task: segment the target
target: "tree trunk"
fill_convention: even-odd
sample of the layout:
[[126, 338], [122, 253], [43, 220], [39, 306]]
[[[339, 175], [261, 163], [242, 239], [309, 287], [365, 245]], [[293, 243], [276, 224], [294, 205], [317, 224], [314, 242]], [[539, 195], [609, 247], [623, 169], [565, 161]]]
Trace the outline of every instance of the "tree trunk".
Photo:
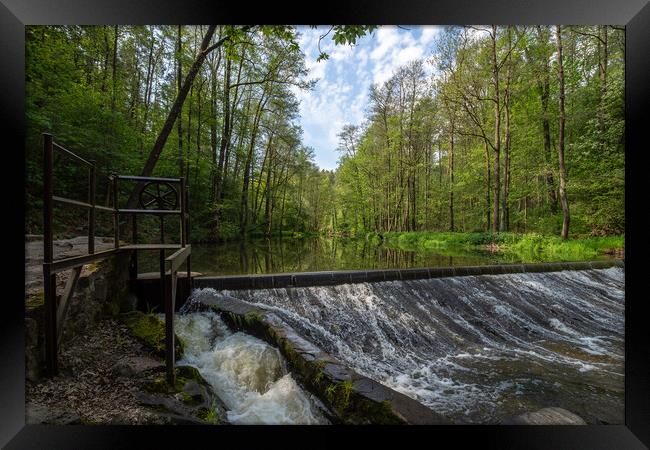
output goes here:
[[111, 107], [111, 111], [115, 114], [116, 104], [116, 100], [117, 90], [116, 85], [117, 77], [116, 79], [117, 61], [118, 34], [118, 27], [116, 24], [114, 27], [114, 43], [113, 47], [112, 68], [112, 84]]
[[500, 226], [500, 231], [508, 231], [509, 227], [509, 213], [508, 200], [510, 180], [510, 158], [509, 160], [511, 141], [510, 118], [510, 85], [512, 73], [512, 43], [511, 28], [509, 25], [508, 30], [508, 62], [506, 80], [506, 85], [504, 94], [505, 112], [505, 134], [504, 157], [504, 175], [502, 201], [502, 214]]
[[[179, 177], [184, 178], [184, 169], [183, 146], [182, 116], [182, 107], [179, 113], [177, 121], [178, 150]], [[182, 26], [178, 24], [177, 43], [177, 97], [182, 89], [182, 61], [181, 57], [182, 53]]]
[[260, 99], [255, 113], [249, 147], [244, 165], [244, 172], [240, 206], [240, 236], [245, 238], [248, 226], [248, 205], [249, 185], [251, 173], [251, 168], [253, 153], [255, 146], [259, 122], [262, 112], [268, 98], [265, 98], [265, 92]]
[[492, 231], [495, 232], [499, 231], [499, 220], [500, 192], [501, 188], [500, 183], [500, 159], [501, 141], [500, 131], [501, 111], [499, 87], [499, 68], [497, 64], [496, 44], [497, 36], [497, 26], [492, 24], [492, 32], [491, 36], [492, 42], [492, 62], [493, 80], [495, 92], [495, 105], [494, 114], [495, 118], [494, 145], [495, 154], [494, 161], [494, 195], [492, 225]]
[[450, 138], [449, 167], [449, 216], [450, 218], [449, 223], [449, 231], [454, 232], [454, 165], [454, 144], [455, 122], [452, 116]]
[[557, 60], [559, 76], [559, 112], [560, 116], [559, 121], [559, 134], [558, 147], [560, 184], [559, 189], [560, 201], [563, 213], [563, 222], [561, 236], [564, 240], [568, 238], [570, 221], [569, 207], [566, 192], [567, 175], [564, 156], [565, 120], [565, 86], [563, 62], [562, 52], [561, 25], [556, 26], [557, 50]]
[[606, 149], [606, 130], [605, 121], [606, 109], [605, 104], [607, 92], [607, 77], [608, 55], [608, 34], [607, 25], [598, 26], [599, 39], [599, 61], [600, 97], [599, 112], [598, 116], [599, 124], [599, 136], [601, 155]]
[[490, 193], [491, 179], [491, 174], [489, 160], [489, 152], [488, 141], [484, 139], [485, 153], [485, 170], [486, 192], [486, 231], [489, 231], [491, 226], [491, 197]]

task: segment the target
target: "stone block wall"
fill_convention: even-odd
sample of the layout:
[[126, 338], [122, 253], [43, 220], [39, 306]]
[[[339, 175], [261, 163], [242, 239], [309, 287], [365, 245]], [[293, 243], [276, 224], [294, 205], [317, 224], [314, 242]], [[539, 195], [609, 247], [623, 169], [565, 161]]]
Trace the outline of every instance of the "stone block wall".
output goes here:
[[[130, 254], [126, 252], [119, 252], [101, 261], [84, 266], [69, 305], [66, 319], [63, 324], [63, 329], [61, 346], [65, 346], [76, 334], [92, 326], [102, 317], [134, 310], [138, 301], [130, 291], [129, 280], [129, 262]], [[25, 342], [26, 378], [31, 381], [37, 381], [43, 376], [45, 364], [45, 341], [44, 337], [45, 323], [45, 312], [43, 296], [41, 292], [26, 301], [25, 322]], [[59, 295], [61, 290], [56, 290]]]

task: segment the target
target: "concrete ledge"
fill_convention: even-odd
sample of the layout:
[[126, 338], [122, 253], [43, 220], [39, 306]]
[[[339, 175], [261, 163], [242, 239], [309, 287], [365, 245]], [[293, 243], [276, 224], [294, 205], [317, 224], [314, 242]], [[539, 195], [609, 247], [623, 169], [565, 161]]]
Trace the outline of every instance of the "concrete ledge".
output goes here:
[[353, 283], [421, 279], [458, 276], [493, 275], [497, 274], [548, 272], [567, 270], [577, 270], [600, 269], [612, 267], [624, 267], [624, 260], [614, 259], [610, 260], [565, 262], [468, 266], [397, 269], [389, 269], [287, 273], [255, 275], [219, 276], [202, 276], [194, 278], [194, 288], [213, 288], [217, 290], [233, 290], [296, 287], [319, 286]]
[[[287, 324], [276, 315], [229, 296], [222, 296], [217, 300], [201, 300], [205, 308], [210, 308], [218, 312], [231, 328], [251, 334], [278, 348], [286, 359], [291, 373], [303, 387], [319, 398], [328, 409], [328, 416], [334, 423], [353, 424], [451, 424], [449, 420], [414, 400], [352, 370], [299, 335]], [[327, 275], [324, 281], [331, 281]], [[312, 279], [307, 276], [304, 280]]]

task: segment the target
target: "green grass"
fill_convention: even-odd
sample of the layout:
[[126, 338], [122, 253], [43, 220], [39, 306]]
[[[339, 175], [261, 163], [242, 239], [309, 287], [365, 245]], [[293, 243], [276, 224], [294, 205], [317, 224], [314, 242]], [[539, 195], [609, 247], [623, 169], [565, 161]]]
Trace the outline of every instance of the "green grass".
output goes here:
[[572, 261], [593, 259], [613, 250], [623, 250], [625, 245], [624, 235], [604, 237], [593, 237], [573, 238], [564, 240], [559, 237], [530, 233], [526, 234], [481, 232], [477, 233], [443, 232], [389, 232], [384, 234], [386, 246], [407, 250], [422, 251], [438, 251], [444, 253], [473, 251], [490, 249], [514, 256], [525, 262], [550, 261]]

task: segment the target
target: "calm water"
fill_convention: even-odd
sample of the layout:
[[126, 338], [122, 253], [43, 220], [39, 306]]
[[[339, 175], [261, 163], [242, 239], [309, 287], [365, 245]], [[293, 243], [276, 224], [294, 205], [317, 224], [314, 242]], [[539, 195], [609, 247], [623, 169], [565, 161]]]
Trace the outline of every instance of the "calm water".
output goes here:
[[[287, 238], [281, 239], [254, 239], [243, 242], [230, 242], [218, 244], [192, 244], [192, 270], [207, 275], [223, 275], [318, 271], [333, 270], [377, 269], [475, 265], [523, 262], [519, 255], [484, 251], [472, 251], [464, 249], [424, 250], [412, 250], [389, 248], [383, 245], [369, 242], [364, 239], [315, 237], [298, 239]], [[139, 272], [152, 272], [158, 270], [158, 253], [148, 252], [141, 252], [139, 263]]]
[[[364, 239], [315, 237], [299, 239], [286, 238], [282, 239], [255, 239], [244, 242], [230, 242], [218, 244], [192, 244], [192, 270], [208, 275], [221, 275], [340, 270], [402, 268], [493, 264], [520, 261], [516, 255], [507, 255], [488, 252], [457, 250], [440, 252], [436, 251], [418, 251], [389, 248], [369, 242]], [[156, 253], [142, 252], [139, 262], [139, 272], [158, 271], [158, 258]]]

